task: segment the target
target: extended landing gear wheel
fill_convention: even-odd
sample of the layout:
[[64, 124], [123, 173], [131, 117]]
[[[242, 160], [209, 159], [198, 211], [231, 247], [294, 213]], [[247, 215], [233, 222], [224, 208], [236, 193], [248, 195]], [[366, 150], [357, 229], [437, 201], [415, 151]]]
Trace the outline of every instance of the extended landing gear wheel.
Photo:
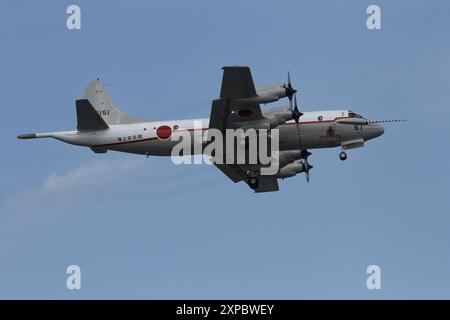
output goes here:
[[345, 161], [347, 159], [347, 155], [346, 152], [343, 151], [339, 154], [339, 158], [343, 161]]
[[259, 182], [257, 178], [255, 177], [250, 177], [248, 181], [249, 186], [253, 189], [257, 189], [259, 185]]

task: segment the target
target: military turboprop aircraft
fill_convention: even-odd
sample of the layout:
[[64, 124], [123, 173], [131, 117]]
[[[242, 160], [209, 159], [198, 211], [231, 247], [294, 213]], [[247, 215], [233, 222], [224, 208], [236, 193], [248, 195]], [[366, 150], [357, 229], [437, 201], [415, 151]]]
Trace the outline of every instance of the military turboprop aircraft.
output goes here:
[[[26, 134], [18, 135], [19, 139], [53, 138], [70, 144], [89, 147], [96, 153], [104, 153], [111, 150], [145, 155], [170, 156], [172, 148], [178, 143], [169, 139], [175, 131], [184, 131], [192, 133], [196, 130], [207, 131], [211, 129], [223, 130], [233, 128], [279, 130], [279, 171], [273, 175], [260, 175], [260, 165], [234, 164], [214, 164], [234, 182], [244, 181], [256, 192], [279, 191], [278, 179], [288, 178], [304, 172], [309, 183], [309, 172], [312, 167], [308, 162], [308, 158], [311, 154], [307, 149], [340, 147], [339, 159], [347, 160], [346, 150], [364, 146], [365, 141], [376, 138], [384, 133], [384, 129], [379, 123], [384, 121], [371, 121], [351, 110], [300, 112], [297, 102], [296, 91], [292, 86], [289, 72], [287, 84], [271, 85], [256, 89], [252, 77], [250, 67], [232, 66], [223, 68], [223, 74], [220, 98], [213, 101], [209, 119], [201, 119], [158, 121], [133, 117], [125, 114], [114, 106], [104, 86], [98, 79], [86, 87], [84, 99], [76, 100], [77, 130], [70, 131]], [[289, 107], [281, 107], [262, 110], [259, 105], [276, 101], [287, 96], [289, 100]], [[194, 123], [201, 123], [201, 128], [195, 128]]]

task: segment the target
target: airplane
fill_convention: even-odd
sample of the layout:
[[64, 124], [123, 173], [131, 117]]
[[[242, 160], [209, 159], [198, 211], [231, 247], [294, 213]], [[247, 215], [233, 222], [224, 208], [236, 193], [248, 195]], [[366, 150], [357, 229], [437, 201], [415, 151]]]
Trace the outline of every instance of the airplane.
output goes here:
[[[130, 116], [119, 110], [112, 102], [102, 82], [98, 79], [88, 85], [83, 99], [76, 100], [77, 130], [57, 132], [22, 134], [18, 135], [18, 139], [53, 138], [74, 145], [88, 147], [95, 153], [105, 153], [110, 150], [150, 156], [170, 156], [172, 149], [178, 142], [169, 139], [174, 132], [188, 132], [192, 135], [197, 130], [204, 132], [213, 129], [223, 131], [227, 129], [279, 129], [279, 171], [272, 175], [261, 175], [261, 164], [242, 164], [214, 163], [216, 167], [235, 183], [243, 181], [256, 192], [279, 191], [278, 179], [290, 178], [304, 172], [308, 183], [311, 166], [307, 160], [311, 154], [310, 149], [340, 147], [339, 159], [347, 160], [347, 150], [363, 147], [366, 141], [379, 137], [385, 132], [380, 123], [403, 120], [392, 120], [378, 121], [368, 120], [358, 113], [347, 109], [322, 111], [300, 112], [296, 95], [297, 91], [293, 88], [289, 72], [287, 83], [266, 86], [256, 89], [249, 66], [225, 66], [223, 70], [220, 98], [213, 100], [209, 119], [198, 119], [158, 121]], [[279, 107], [263, 110], [259, 105], [274, 102], [287, 97], [289, 101], [289, 107]], [[194, 123], [201, 123], [200, 127], [195, 127]]]

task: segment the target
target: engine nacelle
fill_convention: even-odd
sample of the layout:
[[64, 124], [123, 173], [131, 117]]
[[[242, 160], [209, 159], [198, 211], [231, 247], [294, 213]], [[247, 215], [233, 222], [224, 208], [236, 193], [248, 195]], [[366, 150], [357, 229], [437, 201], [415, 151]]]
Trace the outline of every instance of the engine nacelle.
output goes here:
[[263, 104], [277, 101], [278, 100], [287, 96], [286, 87], [282, 84], [272, 85], [266, 86], [256, 89], [256, 96], [252, 97], [238, 99], [234, 99], [234, 103], [238, 106], [244, 106], [252, 104]]
[[292, 150], [288, 151], [280, 151], [279, 156], [279, 167], [282, 168], [288, 164], [289, 164], [301, 158], [301, 154], [300, 150]]
[[304, 167], [303, 163], [295, 161], [291, 163], [290, 163], [285, 166], [281, 168], [276, 176], [278, 178], [286, 178], [294, 176], [298, 174], [299, 173], [304, 172]]
[[292, 110], [288, 107], [282, 107], [280, 108], [273, 108], [263, 111], [263, 115], [266, 119], [270, 120], [270, 127], [273, 128], [285, 123], [287, 121], [292, 120]]
[[281, 98], [287, 97], [287, 93], [285, 85], [281, 84], [276, 84], [274, 85], [270, 85], [261, 87], [256, 89], [257, 95], [263, 97], [263, 96], [268, 97], [277, 97], [277, 100]]

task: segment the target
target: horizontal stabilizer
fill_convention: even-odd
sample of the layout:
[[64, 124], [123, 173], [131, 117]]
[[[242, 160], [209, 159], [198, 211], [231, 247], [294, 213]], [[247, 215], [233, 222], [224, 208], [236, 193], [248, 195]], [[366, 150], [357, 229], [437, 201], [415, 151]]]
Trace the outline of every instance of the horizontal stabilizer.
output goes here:
[[77, 125], [77, 131], [91, 131], [104, 130], [110, 128], [103, 119], [97, 112], [91, 104], [88, 99], [81, 99], [76, 101]]

